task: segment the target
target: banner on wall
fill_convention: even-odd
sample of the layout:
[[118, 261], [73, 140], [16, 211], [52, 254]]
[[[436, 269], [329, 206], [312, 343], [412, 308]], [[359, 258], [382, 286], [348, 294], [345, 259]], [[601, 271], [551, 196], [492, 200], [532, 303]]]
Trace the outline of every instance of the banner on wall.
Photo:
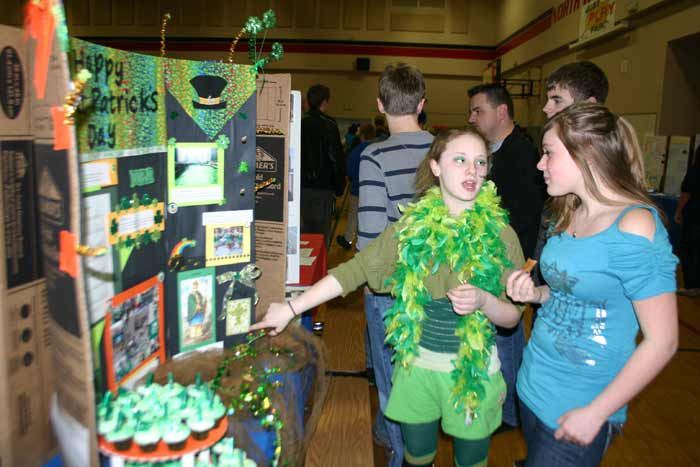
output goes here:
[[616, 0], [595, 0], [581, 7], [581, 13], [579, 25], [579, 41], [584, 41], [605, 33], [614, 28], [615, 24], [615, 18]]

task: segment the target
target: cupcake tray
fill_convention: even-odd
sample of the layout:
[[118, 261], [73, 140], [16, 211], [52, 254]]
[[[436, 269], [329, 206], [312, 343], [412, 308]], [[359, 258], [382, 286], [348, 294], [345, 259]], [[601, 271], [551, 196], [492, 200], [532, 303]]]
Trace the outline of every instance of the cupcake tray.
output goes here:
[[102, 453], [109, 456], [119, 456], [126, 460], [135, 462], [146, 461], [165, 461], [176, 460], [188, 454], [193, 454], [211, 447], [224, 437], [227, 432], [228, 426], [228, 421], [227, 417], [223, 417], [220, 422], [218, 427], [211, 429], [206, 438], [202, 440], [196, 440], [192, 435], [186, 440], [184, 448], [176, 451], [169, 448], [167, 444], [161, 439], [158, 444], [155, 450], [151, 452], [143, 452], [136, 442], [132, 441], [130, 448], [126, 450], [120, 450], [116, 449], [113, 443], [107, 442], [101, 435], [99, 438], [99, 448]]

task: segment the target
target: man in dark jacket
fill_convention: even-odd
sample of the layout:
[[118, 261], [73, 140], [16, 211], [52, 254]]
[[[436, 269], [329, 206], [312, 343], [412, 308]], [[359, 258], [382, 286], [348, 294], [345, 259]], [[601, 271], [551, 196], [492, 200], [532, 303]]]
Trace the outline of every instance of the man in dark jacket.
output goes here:
[[325, 113], [329, 105], [330, 91], [328, 87], [318, 84], [308, 89], [307, 96], [308, 110], [302, 118], [301, 127], [301, 232], [306, 233], [323, 233], [329, 246], [332, 215], [335, 203], [334, 195], [339, 196], [344, 192], [344, 170], [343, 149], [336, 121]]
[[[502, 206], [509, 211], [511, 225], [517, 234], [525, 257], [531, 257], [534, 251], [540, 223], [540, 219], [546, 195], [546, 190], [542, 174], [536, 167], [539, 157], [538, 150], [524, 131], [514, 123], [513, 102], [507, 90], [498, 84], [486, 84], [471, 88], [468, 92], [470, 99], [470, 111], [469, 122], [475, 125], [491, 144], [492, 160], [489, 178], [494, 181], [502, 201]], [[513, 329], [499, 328], [496, 341], [508, 392], [503, 409], [503, 422], [509, 425], [517, 427], [517, 399], [515, 395], [515, 381], [522, 357], [524, 342], [523, 321]]]

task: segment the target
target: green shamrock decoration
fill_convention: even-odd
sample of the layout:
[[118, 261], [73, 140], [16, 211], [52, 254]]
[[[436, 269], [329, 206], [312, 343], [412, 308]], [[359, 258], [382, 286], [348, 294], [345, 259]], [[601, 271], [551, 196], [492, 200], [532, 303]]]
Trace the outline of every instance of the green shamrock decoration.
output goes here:
[[112, 221], [110, 227], [110, 231], [111, 235], [115, 236], [118, 233], [119, 225], [116, 219], [112, 219]]
[[216, 143], [218, 148], [224, 149], [224, 150], [228, 148], [230, 144], [230, 140], [227, 135], [222, 134], [217, 138]]
[[238, 173], [243, 174], [249, 173], [249, 165], [247, 161], [241, 161], [238, 168]]
[[273, 10], [268, 10], [263, 13], [262, 19], [253, 16], [249, 17], [244, 26], [244, 30], [250, 35], [248, 41], [248, 55], [257, 73], [263, 70], [264, 66], [273, 61], [277, 61], [281, 59], [283, 55], [283, 48], [281, 44], [277, 42], [273, 43], [271, 53], [266, 57], [261, 58], [262, 52], [262, 45], [258, 51], [256, 45], [258, 35], [263, 32], [266, 33], [262, 40], [263, 46], [268, 31], [276, 26], [276, 16]]

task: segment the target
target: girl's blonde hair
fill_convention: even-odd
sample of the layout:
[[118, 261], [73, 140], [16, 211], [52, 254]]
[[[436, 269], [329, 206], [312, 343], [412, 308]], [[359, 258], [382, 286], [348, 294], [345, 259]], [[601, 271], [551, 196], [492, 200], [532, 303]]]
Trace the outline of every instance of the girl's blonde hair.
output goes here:
[[431, 187], [439, 185], [439, 179], [433, 173], [430, 166], [431, 159], [439, 163], [441, 156], [450, 142], [460, 136], [469, 135], [473, 136], [480, 140], [484, 145], [490, 162], [490, 151], [489, 146], [485, 138], [479, 130], [474, 126], [470, 124], [463, 128], [444, 130], [437, 135], [423, 160], [417, 168], [415, 185], [416, 193], [416, 198], [421, 198]]
[[[615, 192], [628, 201], [653, 206], [646, 189], [645, 174], [642, 154], [635, 131], [627, 121], [613, 113], [603, 105], [588, 103], [577, 103], [553, 117], [544, 127], [543, 134], [550, 130], [555, 131], [557, 135], [582, 173], [586, 190], [599, 202], [611, 205], [620, 203], [604, 197], [598, 186], [600, 184]], [[576, 194], [568, 194], [562, 196], [552, 197], [549, 202], [549, 209], [555, 233], [559, 233], [567, 229], [570, 224], [574, 212], [581, 202]]]

